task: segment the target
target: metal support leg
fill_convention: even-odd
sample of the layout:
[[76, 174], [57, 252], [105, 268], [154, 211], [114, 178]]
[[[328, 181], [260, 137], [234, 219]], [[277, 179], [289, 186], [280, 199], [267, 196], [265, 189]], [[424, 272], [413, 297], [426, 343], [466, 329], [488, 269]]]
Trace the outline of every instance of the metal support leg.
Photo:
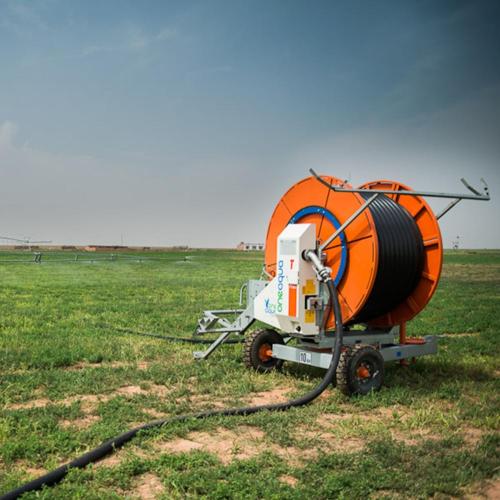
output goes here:
[[207, 350], [203, 351], [195, 351], [193, 354], [194, 358], [198, 360], [205, 359], [209, 357], [212, 352], [228, 338], [233, 332], [229, 331], [230, 332], [225, 332], [220, 335], [208, 348]]

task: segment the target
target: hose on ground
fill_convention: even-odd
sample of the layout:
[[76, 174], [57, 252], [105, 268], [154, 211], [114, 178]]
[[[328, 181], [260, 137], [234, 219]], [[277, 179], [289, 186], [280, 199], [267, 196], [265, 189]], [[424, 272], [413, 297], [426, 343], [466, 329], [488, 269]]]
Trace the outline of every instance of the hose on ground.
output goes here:
[[[336, 336], [330, 365], [322, 381], [313, 389], [301, 397], [282, 403], [246, 407], [204, 411], [199, 413], [172, 417], [153, 421], [134, 428], [107, 441], [96, 448], [82, 455], [76, 459], [3, 495], [0, 500], [13, 500], [27, 492], [39, 490], [44, 486], [51, 486], [61, 481], [71, 468], [82, 468], [101, 459], [122, 446], [133, 438], [140, 432], [161, 427], [167, 424], [187, 421], [193, 419], [202, 419], [214, 416], [246, 416], [262, 411], [284, 411], [294, 407], [304, 406], [318, 397], [335, 379], [337, 367], [339, 363], [343, 341], [343, 327], [340, 306], [336, 289], [332, 280], [326, 281], [329, 294], [329, 304], [333, 309], [335, 317]], [[325, 332], [329, 314], [324, 314], [321, 329]]]
[[[144, 332], [125, 327], [121, 327], [115, 326], [108, 324], [102, 324], [98, 326], [100, 326], [111, 329], [115, 331], [136, 335], [161, 339], [176, 342], [196, 344], [212, 344], [214, 341], [214, 339], [210, 339], [190, 337], [181, 337], [165, 335], [151, 332]], [[236, 344], [244, 342], [244, 338], [242, 337], [238, 339], [226, 339], [223, 344]]]

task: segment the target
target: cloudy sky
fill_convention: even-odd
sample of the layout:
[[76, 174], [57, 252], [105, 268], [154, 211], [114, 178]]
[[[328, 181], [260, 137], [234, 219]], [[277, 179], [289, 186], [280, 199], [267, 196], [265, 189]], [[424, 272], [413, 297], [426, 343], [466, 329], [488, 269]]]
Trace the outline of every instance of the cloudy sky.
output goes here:
[[311, 168], [359, 183], [380, 178], [397, 179], [419, 190], [464, 191], [459, 179], [464, 176], [475, 186], [483, 176], [489, 183], [492, 202], [463, 202], [441, 220], [446, 247], [460, 234], [462, 247], [500, 247], [500, 1], [469, 1], [224, 1], [0, 0], [0, 234], [66, 243], [134, 244], [147, 245], [233, 246], [240, 241], [264, 241], [269, 217], [281, 195]]

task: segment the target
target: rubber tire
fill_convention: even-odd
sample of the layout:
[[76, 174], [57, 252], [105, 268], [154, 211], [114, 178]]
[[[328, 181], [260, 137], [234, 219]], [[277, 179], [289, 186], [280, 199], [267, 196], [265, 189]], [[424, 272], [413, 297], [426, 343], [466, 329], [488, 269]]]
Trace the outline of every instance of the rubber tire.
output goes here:
[[283, 360], [271, 358], [267, 361], [261, 360], [259, 356], [259, 349], [264, 344], [274, 345], [275, 344], [284, 344], [283, 337], [274, 330], [268, 329], [254, 331], [249, 335], [246, 338], [244, 345], [243, 359], [246, 367], [261, 372], [267, 372], [281, 368], [283, 364]]
[[[366, 395], [373, 391], [379, 391], [382, 386], [384, 378], [384, 359], [378, 350], [371, 346], [359, 344], [347, 348], [341, 355], [340, 361], [337, 370], [337, 386], [341, 392], [348, 396], [355, 395]], [[368, 381], [364, 382], [360, 382], [356, 376], [357, 369], [362, 361], [368, 361], [378, 373]]]

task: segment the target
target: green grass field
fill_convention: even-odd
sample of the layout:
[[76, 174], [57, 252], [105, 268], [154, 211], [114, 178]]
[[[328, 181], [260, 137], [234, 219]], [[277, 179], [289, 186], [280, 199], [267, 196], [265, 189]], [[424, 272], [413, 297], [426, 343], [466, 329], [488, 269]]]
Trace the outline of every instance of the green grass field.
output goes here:
[[[439, 354], [407, 367], [388, 365], [383, 391], [367, 397], [348, 399], [332, 388], [310, 406], [281, 413], [263, 413], [248, 417], [220, 417], [169, 426], [138, 438], [101, 462], [82, 470], [73, 470], [61, 484], [24, 498], [175, 498], [198, 497], [221, 498], [371, 498], [499, 496], [499, 425], [500, 251], [460, 251], [447, 253], [439, 290], [425, 311], [407, 327], [410, 335], [441, 334]], [[260, 275], [263, 254], [225, 251], [194, 251], [190, 260], [184, 261], [185, 253], [164, 253], [158, 261], [137, 262], [57, 263], [58, 254], [42, 265], [7, 263], [0, 264], [0, 339], [1, 359], [0, 492], [5, 492], [71, 459], [132, 426], [162, 417], [212, 408], [279, 401], [305, 393], [319, 381], [324, 372], [287, 364], [283, 371], [266, 375], [248, 371], [242, 364], [241, 345], [223, 346], [205, 363], [192, 360], [192, 346], [124, 333], [107, 325], [189, 337], [202, 310], [236, 306], [241, 282]]]

